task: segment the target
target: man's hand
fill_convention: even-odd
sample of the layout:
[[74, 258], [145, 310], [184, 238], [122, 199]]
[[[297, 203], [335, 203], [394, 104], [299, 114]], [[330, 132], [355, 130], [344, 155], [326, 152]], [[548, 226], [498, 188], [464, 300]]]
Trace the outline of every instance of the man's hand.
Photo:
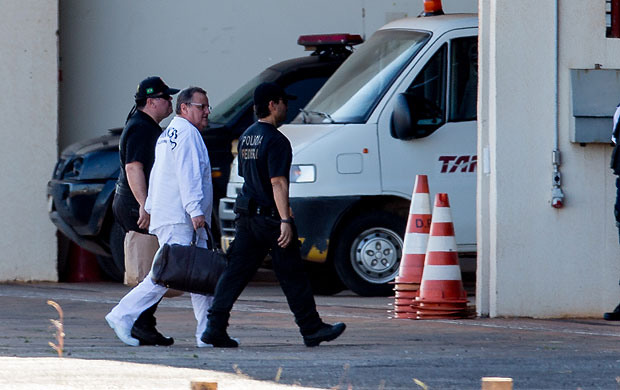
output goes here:
[[141, 205], [139, 208], [139, 217], [137, 221], [137, 226], [141, 229], [147, 230], [150, 224], [150, 215], [145, 211], [144, 206]]
[[205, 217], [204, 215], [200, 215], [192, 218], [192, 222], [194, 230], [197, 230], [205, 226]]
[[285, 248], [289, 245], [293, 236], [293, 231], [292, 227], [290, 223], [281, 222], [281, 227], [280, 225], [281, 233], [277, 242], [280, 247]]

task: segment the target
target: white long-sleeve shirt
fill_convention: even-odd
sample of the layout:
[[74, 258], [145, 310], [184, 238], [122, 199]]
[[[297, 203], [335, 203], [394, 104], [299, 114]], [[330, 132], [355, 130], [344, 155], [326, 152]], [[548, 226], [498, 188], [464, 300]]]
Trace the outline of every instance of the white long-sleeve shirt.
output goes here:
[[150, 214], [150, 232], [164, 225], [178, 224], [182, 223], [192, 225], [191, 218], [201, 215], [205, 216], [206, 222], [210, 227], [213, 197], [210, 163], [206, 147], [197, 128], [184, 118], [176, 116], [158, 139], [155, 149], [155, 161], [150, 176], [148, 194], [145, 206], [146, 211]]

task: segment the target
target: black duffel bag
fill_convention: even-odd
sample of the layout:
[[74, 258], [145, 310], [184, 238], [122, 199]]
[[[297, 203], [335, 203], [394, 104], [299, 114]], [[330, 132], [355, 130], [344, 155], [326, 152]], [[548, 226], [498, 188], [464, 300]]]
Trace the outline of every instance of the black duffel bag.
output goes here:
[[209, 239], [208, 248], [197, 247], [196, 231], [194, 231], [191, 245], [165, 244], [156, 252], [153, 262], [152, 279], [154, 283], [173, 289], [200, 294], [213, 294], [217, 283], [227, 264], [227, 259], [224, 253], [214, 248], [213, 238], [208, 228], [205, 226]]

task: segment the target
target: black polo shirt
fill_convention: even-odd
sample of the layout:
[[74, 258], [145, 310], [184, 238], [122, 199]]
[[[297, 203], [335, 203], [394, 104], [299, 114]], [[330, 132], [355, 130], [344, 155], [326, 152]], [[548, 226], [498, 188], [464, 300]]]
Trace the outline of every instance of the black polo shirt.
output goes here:
[[252, 198], [261, 206], [275, 207], [275, 203], [271, 181], [271, 178], [282, 176], [288, 180], [292, 156], [292, 150], [289, 140], [271, 124], [260, 122], [256, 122], [245, 131], [238, 140], [238, 172], [245, 180], [242, 190], [243, 194]]
[[147, 188], [148, 188], [149, 178], [155, 157], [155, 148], [156, 142], [162, 131], [158, 123], [147, 114], [138, 110], [131, 117], [126, 124], [121, 135], [119, 144], [120, 166], [120, 174], [116, 186], [120, 186], [122, 195], [132, 195], [129, 186], [125, 169], [125, 165], [132, 162], [139, 162], [143, 165]]

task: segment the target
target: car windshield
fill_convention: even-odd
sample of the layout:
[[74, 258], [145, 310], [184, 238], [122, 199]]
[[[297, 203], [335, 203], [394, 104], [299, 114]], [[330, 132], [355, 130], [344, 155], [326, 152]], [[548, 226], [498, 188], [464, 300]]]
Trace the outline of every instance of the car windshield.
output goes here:
[[214, 107], [209, 115], [209, 122], [212, 123], [226, 124], [232, 119], [236, 118], [238, 114], [244, 111], [252, 102], [254, 89], [260, 84], [264, 82], [274, 82], [280, 73], [270, 69], [266, 69], [241, 87], [227, 98]]
[[383, 30], [377, 32], [348, 59], [341, 66], [295, 119], [293, 123], [361, 123], [365, 122], [377, 103], [393, 82], [415, 55], [425, 44], [431, 36], [430, 32], [418, 31]]

